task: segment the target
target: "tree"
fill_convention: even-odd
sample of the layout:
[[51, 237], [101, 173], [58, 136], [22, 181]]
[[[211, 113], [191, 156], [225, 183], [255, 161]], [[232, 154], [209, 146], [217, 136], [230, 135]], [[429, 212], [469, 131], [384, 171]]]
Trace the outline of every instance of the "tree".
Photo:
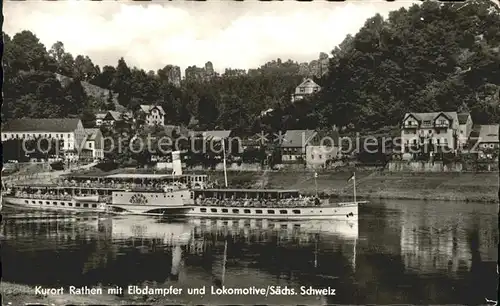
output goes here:
[[111, 85], [113, 91], [118, 93], [118, 103], [123, 106], [127, 107], [130, 103], [132, 97], [131, 92], [131, 72], [124, 59], [120, 58], [115, 72], [113, 78]]

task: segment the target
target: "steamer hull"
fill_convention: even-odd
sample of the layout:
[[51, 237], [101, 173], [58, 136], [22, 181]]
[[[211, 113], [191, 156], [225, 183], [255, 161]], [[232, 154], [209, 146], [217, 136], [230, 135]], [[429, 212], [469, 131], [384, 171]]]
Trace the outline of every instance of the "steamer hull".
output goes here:
[[358, 221], [358, 203], [347, 203], [342, 206], [329, 206], [307, 207], [270, 207], [266, 208], [260, 207], [231, 207], [209, 206], [196, 206], [191, 208], [186, 216], [197, 217], [222, 218], [239, 218], [260, 219], [283, 220], [347, 220]]
[[10, 207], [21, 209], [37, 210], [46, 211], [60, 211], [77, 212], [100, 213], [104, 213], [107, 211], [106, 204], [93, 202], [93, 203], [78, 202], [73, 200], [40, 199], [36, 199], [27, 197], [10, 197], [12, 196], [5, 197], [4, 195], [3, 200], [5, 206]]

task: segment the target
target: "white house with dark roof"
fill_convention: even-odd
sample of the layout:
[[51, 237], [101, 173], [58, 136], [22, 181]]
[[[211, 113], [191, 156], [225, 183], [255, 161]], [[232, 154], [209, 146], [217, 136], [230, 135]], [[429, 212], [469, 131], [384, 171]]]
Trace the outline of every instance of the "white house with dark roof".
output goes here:
[[291, 98], [292, 103], [296, 101], [300, 100], [309, 95], [311, 95], [321, 90], [321, 87], [310, 78], [305, 78], [302, 83], [295, 88], [295, 91]]
[[86, 135], [84, 149], [90, 150], [92, 159], [100, 159], [104, 158], [103, 147], [102, 134], [99, 128], [89, 128], [85, 129]]
[[165, 120], [164, 118], [166, 113], [165, 112], [161, 106], [153, 105], [140, 105], [140, 112], [144, 113], [145, 115], [145, 122], [146, 124], [151, 126], [156, 125], [165, 125]]
[[401, 129], [401, 148], [402, 152], [409, 152], [410, 148], [416, 149], [425, 146], [438, 148], [438, 149], [454, 151], [465, 145], [467, 141], [467, 134], [471, 134], [469, 129], [472, 125], [472, 119], [469, 126], [469, 119], [465, 114], [460, 122], [458, 112], [430, 112], [428, 113], [406, 113], [403, 119]]
[[307, 145], [316, 134], [316, 132], [312, 130], [289, 130], [277, 141], [280, 141], [280, 146], [282, 161], [285, 162], [292, 162], [297, 161], [301, 159], [305, 161], [306, 159], [306, 149]]
[[2, 129], [2, 141], [10, 139], [33, 139], [42, 138], [55, 139], [62, 143], [61, 148], [64, 150], [71, 150], [78, 149], [86, 134], [82, 123], [80, 119], [72, 118], [62, 118], [40, 119], [27, 118], [25, 119], [13, 119], [6, 122]]
[[326, 166], [328, 161], [332, 161], [337, 158], [341, 156], [340, 145], [340, 136], [337, 130], [333, 130], [328, 132], [321, 132], [316, 134], [309, 139], [305, 146], [306, 155], [306, 166], [313, 169], [322, 168]]
[[103, 121], [106, 116], [107, 113], [98, 113], [94, 116], [96, 117], [95, 122], [95, 126], [99, 127], [99, 126], [103, 125]]

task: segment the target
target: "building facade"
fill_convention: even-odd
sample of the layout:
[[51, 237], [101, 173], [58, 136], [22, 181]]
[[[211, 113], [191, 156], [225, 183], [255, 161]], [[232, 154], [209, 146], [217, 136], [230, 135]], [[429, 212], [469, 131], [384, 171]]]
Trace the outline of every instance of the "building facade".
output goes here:
[[298, 86], [297, 86], [293, 95], [292, 96], [291, 101], [294, 102], [300, 100], [309, 95], [311, 95], [321, 90], [321, 87], [317, 84], [311, 79], [307, 78]]
[[[428, 152], [432, 151], [451, 152], [455, 152], [466, 145], [467, 139], [467, 134], [470, 134], [469, 122], [469, 118], [463, 120], [464, 124], [460, 124], [459, 117], [457, 112], [432, 112], [428, 113], [408, 113], [404, 116], [401, 129], [401, 151], [404, 153], [414, 153], [421, 152], [427, 148]], [[470, 119], [470, 126], [472, 126], [472, 122]]]
[[330, 133], [317, 133], [310, 139], [306, 145], [306, 167], [314, 169], [323, 168], [327, 166], [328, 162], [340, 157], [340, 139], [338, 131], [335, 130]]
[[165, 124], [164, 119], [165, 121], [165, 112], [161, 106], [151, 105], [140, 105], [140, 111], [144, 113], [145, 115], [145, 124], [150, 126], [159, 125], [164, 126]]
[[80, 119], [66, 118], [38, 119], [29, 118], [24, 119], [16, 119], [8, 121], [3, 127], [1, 137], [3, 142], [9, 139], [20, 139], [24, 140], [33, 139], [52, 139], [56, 140], [65, 158], [70, 160], [77, 159], [78, 153], [82, 148], [82, 143], [86, 136], [86, 132]]
[[100, 129], [96, 128], [88, 128], [90, 129], [85, 129], [86, 135], [84, 149], [90, 150], [91, 153], [90, 156], [92, 160], [101, 159], [105, 158], [104, 157], [103, 138]]
[[306, 148], [309, 141], [314, 137], [316, 133], [311, 130], [288, 130], [284, 135], [280, 145], [281, 156], [282, 162], [287, 163], [301, 162], [306, 162]]
[[473, 125], [472, 118], [470, 114], [471, 113], [459, 113], [458, 116], [459, 125], [458, 138], [458, 144], [461, 146], [466, 146], [466, 143], [467, 144], [472, 131]]

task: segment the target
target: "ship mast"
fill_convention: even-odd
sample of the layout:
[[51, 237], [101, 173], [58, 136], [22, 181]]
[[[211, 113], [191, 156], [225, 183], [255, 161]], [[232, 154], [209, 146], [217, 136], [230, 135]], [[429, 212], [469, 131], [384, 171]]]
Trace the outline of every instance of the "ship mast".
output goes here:
[[223, 160], [223, 166], [224, 172], [225, 186], [227, 189], [228, 185], [227, 175], [226, 162], [225, 145], [225, 140], [226, 139], [222, 138], [222, 142]]
[[355, 171], [353, 174], [353, 188], [354, 186], [353, 191], [354, 203], [357, 203], [356, 198], [356, 182]]

